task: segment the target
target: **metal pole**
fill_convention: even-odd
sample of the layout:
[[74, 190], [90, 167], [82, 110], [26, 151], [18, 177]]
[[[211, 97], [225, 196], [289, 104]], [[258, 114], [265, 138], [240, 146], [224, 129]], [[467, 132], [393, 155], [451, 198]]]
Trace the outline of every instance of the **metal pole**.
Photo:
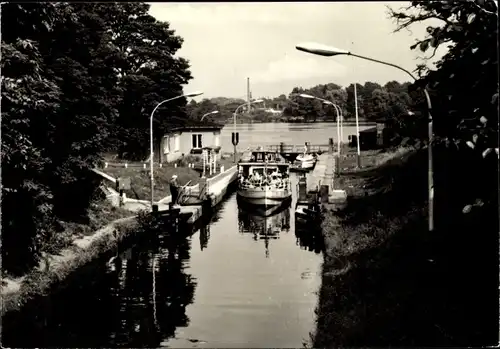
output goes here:
[[432, 147], [433, 139], [433, 120], [431, 112], [432, 110], [432, 106], [429, 94], [426, 88], [424, 88], [424, 93], [425, 93], [428, 111], [428, 136], [429, 140], [428, 149], [428, 185], [429, 205], [428, 209], [429, 221], [429, 231], [434, 231], [434, 196], [433, 173], [433, 151]]
[[[238, 107], [233, 114], [233, 123], [234, 121], [233, 130], [235, 135], [233, 136], [236, 136], [236, 113], [239, 107]], [[233, 145], [234, 149], [233, 159], [234, 163], [236, 163], [237, 159], [236, 160], [237, 154], [237, 147], [235, 144]]]
[[360, 150], [360, 142], [359, 123], [358, 108], [357, 95], [357, 91], [356, 82], [354, 85], [355, 110], [356, 129], [357, 141], [357, 168], [361, 167], [361, 161], [360, 155], [361, 157]]
[[340, 137], [341, 143], [340, 141], [341, 145], [342, 145], [344, 137], [343, 139], [343, 115], [342, 110], [339, 105], [338, 107], [340, 112]]
[[153, 210], [154, 200], [154, 182], [153, 163], [153, 157], [154, 153], [153, 144], [153, 116], [154, 112], [158, 107], [161, 103], [156, 107], [151, 114], [150, 119], [150, 177], [151, 197], [151, 210]]
[[[172, 100], [180, 98], [185, 97], [185, 95], [180, 95], [163, 101], [157, 104], [157, 105], [153, 110], [150, 116], [150, 176], [151, 198], [151, 210], [153, 210], [154, 200], [154, 183], [153, 160], [154, 153], [153, 136], [153, 117], [155, 112], [162, 104]], [[158, 150], [161, 151], [161, 149]]]
[[[428, 146], [428, 192], [429, 206], [428, 210], [429, 218], [429, 231], [434, 231], [434, 199], [433, 176], [433, 152], [432, 148], [433, 138], [433, 126], [432, 109], [432, 105], [428, 90], [424, 87], [424, 92], [426, 100], [428, 112], [428, 139], [429, 137]], [[391, 66], [402, 71], [406, 73], [415, 81], [417, 80], [414, 75], [407, 70], [397, 65], [367, 57], [355, 54], [349, 52], [348, 55], [360, 58], [374, 62], [386, 65]]]

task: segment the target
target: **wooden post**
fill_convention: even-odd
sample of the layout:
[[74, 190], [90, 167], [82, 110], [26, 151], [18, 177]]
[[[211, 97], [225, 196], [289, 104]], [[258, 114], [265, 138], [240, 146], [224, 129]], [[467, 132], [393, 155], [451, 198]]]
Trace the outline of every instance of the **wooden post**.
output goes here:
[[209, 172], [211, 176], [213, 174], [212, 157], [211, 150], [210, 152], [209, 150], [208, 154], [208, 158]]
[[213, 173], [216, 173], [217, 159], [217, 155], [214, 150], [212, 150], [213, 164]]
[[329, 149], [328, 147], [329, 154], [333, 154], [334, 152], [334, 140], [333, 138], [329, 138]]

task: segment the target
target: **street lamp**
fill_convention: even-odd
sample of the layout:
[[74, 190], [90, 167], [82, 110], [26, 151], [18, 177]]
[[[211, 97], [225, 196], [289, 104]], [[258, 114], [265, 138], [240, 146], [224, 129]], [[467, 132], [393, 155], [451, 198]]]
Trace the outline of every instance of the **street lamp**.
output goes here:
[[[433, 154], [432, 150], [433, 134], [433, 129], [432, 106], [430, 97], [427, 89], [424, 87], [424, 92], [426, 100], [428, 112], [428, 139], [429, 137], [428, 146], [428, 186], [429, 208], [429, 231], [434, 231], [434, 199], [433, 176]], [[390, 63], [352, 53], [349, 51], [316, 43], [304, 43], [296, 46], [296, 49], [305, 52], [328, 57], [339, 55], [347, 55], [367, 60], [399, 69], [407, 74], [415, 81], [417, 80], [414, 75], [407, 70], [397, 65]]]
[[299, 97], [310, 99], [315, 99], [320, 101], [325, 104], [330, 105], [331, 105], [335, 108], [337, 115], [337, 141], [338, 147], [337, 152], [339, 157], [338, 161], [340, 161], [341, 136], [341, 128], [340, 121], [342, 117], [342, 111], [340, 107], [336, 104], [332, 102], [322, 98], [307, 94], [298, 94]]
[[[236, 131], [236, 114], [237, 114], [239, 109], [243, 107], [248, 105], [249, 103], [245, 103], [238, 106], [233, 114], [234, 130], [235, 133]], [[258, 103], [262, 103], [263, 101], [262, 99], [259, 99], [251, 101], [250, 100], [250, 104]]]
[[157, 104], [157, 105], [153, 110], [150, 116], [150, 175], [151, 197], [151, 208], [153, 211], [154, 199], [154, 185], [153, 162], [154, 151], [153, 144], [153, 116], [155, 111], [163, 104], [170, 101], [184, 97], [195, 97], [204, 93], [202, 92], [194, 92], [186, 94], [180, 95], [165, 100]]
[[[239, 109], [245, 106], [256, 103], [262, 103], [263, 101], [262, 99], [259, 99], [251, 101], [249, 103], [245, 103], [238, 106], [234, 112], [233, 114], [234, 132], [234, 137], [236, 137], [236, 116], [238, 112]], [[237, 144], [234, 143], [234, 162], [236, 162]]]
[[201, 117], [200, 121], [203, 121], [204, 118], [209, 115], [214, 114], [216, 114], [220, 112], [216, 110], [205, 114]]

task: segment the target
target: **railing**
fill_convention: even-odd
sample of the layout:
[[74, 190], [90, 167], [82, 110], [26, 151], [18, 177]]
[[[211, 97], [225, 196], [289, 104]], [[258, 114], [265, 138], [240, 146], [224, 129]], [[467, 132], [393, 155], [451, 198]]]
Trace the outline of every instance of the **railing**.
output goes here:
[[[304, 145], [292, 145], [282, 144], [284, 145], [278, 144], [280, 145], [267, 145], [259, 147], [250, 148], [251, 151], [264, 151], [273, 152], [294, 153], [304, 153]], [[308, 145], [308, 152], [326, 152], [330, 149], [328, 145]]]
[[290, 181], [288, 180], [281, 180], [275, 183], [263, 180], [263, 181], [254, 182], [250, 182], [247, 180], [244, 181], [240, 183], [240, 188], [243, 189], [265, 188], [267, 187], [273, 189], [289, 189], [290, 185]]

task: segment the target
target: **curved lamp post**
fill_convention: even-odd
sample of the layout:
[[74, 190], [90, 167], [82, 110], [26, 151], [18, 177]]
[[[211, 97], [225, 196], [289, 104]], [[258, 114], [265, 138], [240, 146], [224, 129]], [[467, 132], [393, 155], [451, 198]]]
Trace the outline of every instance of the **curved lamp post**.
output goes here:
[[331, 105], [335, 108], [337, 116], [337, 141], [338, 147], [337, 152], [339, 157], [338, 161], [340, 161], [341, 136], [341, 128], [340, 121], [342, 117], [342, 111], [340, 107], [336, 104], [332, 102], [322, 98], [307, 94], [301, 94], [303, 93], [297, 95], [303, 98], [314, 99], [321, 101], [323, 104]]
[[163, 104], [170, 101], [184, 97], [194, 97], [203, 94], [203, 92], [194, 92], [186, 94], [181, 95], [168, 99], [164, 100], [158, 104], [153, 110], [150, 116], [150, 175], [151, 197], [151, 208], [153, 211], [154, 199], [154, 185], [153, 162], [154, 151], [153, 144], [153, 120], [154, 112]]
[[[238, 106], [233, 114], [234, 130], [235, 133], [236, 131], [236, 114], [237, 114], [239, 109], [243, 107], [248, 105], [249, 103], [245, 103]], [[263, 101], [262, 99], [259, 99], [251, 101], [250, 100], [250, 104], [258, 103], [262, 103]]]
[[220, 112], [216, 110], [205, 114], [201, 117], [200, 121], [204, 121], [203, 120], [206, 116], [219, 113]]
[[[252, 104], [258, 103], [262, 103], [263, 101], [262, 99], [259, 99], [255, 100], [249, 102], [251, 103], [246, 103], [239, 105], [236, 109], [233, 114], [233, 120], [234, 126], [233, 124], [234, 131], [235, 136], [236, 134], [236, 116], [238, 112], [239, 109], [245, 106]], [[238, 146], [234, 145], [234, 162], [236, 162], [237, 152], [237, 147]]]
[[[328, 57], [339, 55], [346, 55], [355, 57], [393, 67], [402, 71], [408, 75], [415, 81], [417, 80], [411, 72], [397, 65], [368, 57], [355, 54], [349, 51], [317, 43], [304, 43], [302, 44], [296, 45], [296, 49], [305, 52]], [[432, 150], [433, 134], [433, 129], [432, 106], [430, 97], [427, 89], [424, 87], [424, 92], [426, 100], [428, 112], [428, 139], [429, 137], [428, 146], [428, 179], [429, 215], [429, 231], [434, 231], [434, 201], [433, 168], [433, 154]]]

